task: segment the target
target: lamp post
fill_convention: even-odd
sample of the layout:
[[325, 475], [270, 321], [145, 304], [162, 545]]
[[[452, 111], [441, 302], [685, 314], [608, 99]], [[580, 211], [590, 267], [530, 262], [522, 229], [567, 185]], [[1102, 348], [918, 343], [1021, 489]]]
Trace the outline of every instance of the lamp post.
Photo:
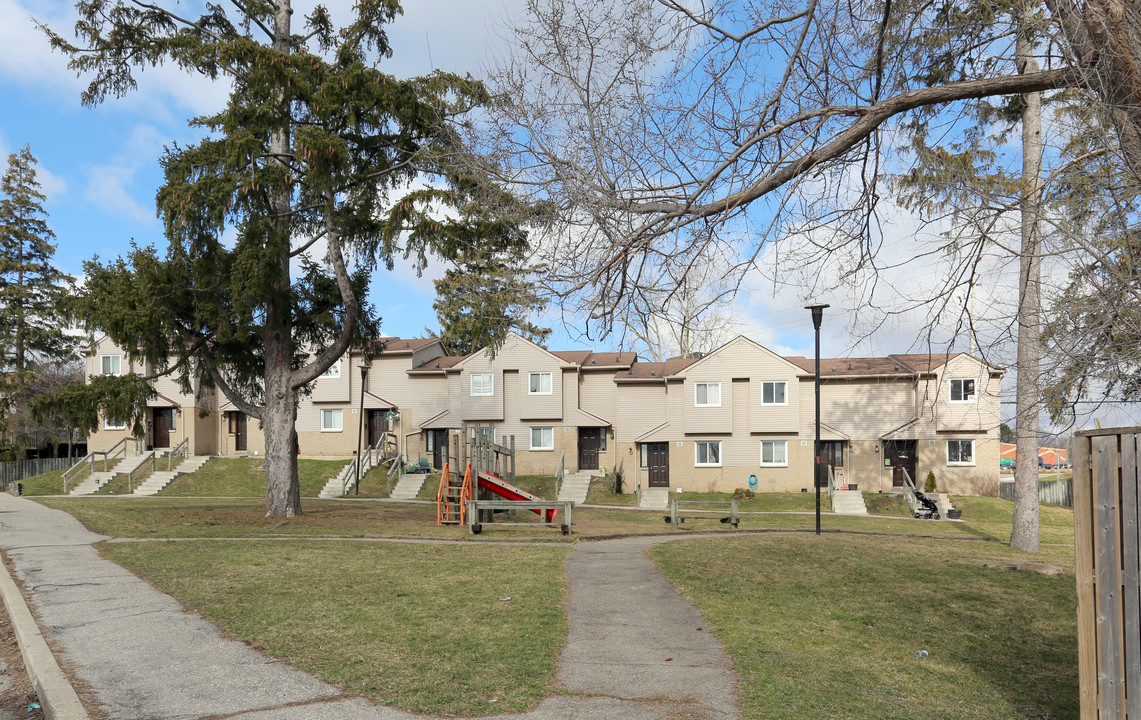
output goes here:
[[820, 381], [820, 331], [824, 309], [830, 307], [828, 304], [815, 304], [804, 307], [810, 310], [815, 332], [815, 434], [814, 457], [814, 481], [816, 497], [816, 535], [821, 534], [821, 500], [820, 496], [821, 464], [821, 404]]
[[361, 465], [361, 448], [363, 432], [364, 413], [363, 408], [365, 389], [368, 371], [370, 367], [367, 363], [360, 366], [361, 376], [361, 388], [360, 405], [358, 423], [358, 439], [356, 463], [356, 471], [355, 494], [359, 496], [359, 488]]

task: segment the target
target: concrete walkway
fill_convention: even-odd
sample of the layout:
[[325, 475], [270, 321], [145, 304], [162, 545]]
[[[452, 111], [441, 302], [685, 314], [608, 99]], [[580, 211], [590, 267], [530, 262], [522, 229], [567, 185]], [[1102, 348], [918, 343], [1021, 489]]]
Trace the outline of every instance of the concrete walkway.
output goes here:
[[[17, 629], [25, 659], [49, 717], [67, 720], [89, 717], [152, 720], [216, 717], [256, 720], [411, 720], [424, 717], [374, 705], [221, 635], [217, 628], [122, 568], [101, 558], [92, 544], [107, 538], [90, 532], [68, 514], [0, 492], [0, 542], [22, 591], [0, 570], [0, 592]], [[534, 711], [512, 717], [529, 720], [600, 720], [618, 717], [633, 720], [737, 719], [741, 715], [730, 661], [697, 612], [657, 572], [644, 551], [659, 539], [640, 538], [581, 544], [568, 564], [570, 635], [559, 664], [557, 685], [576, 694], [551, 696]], [[20, 618], [25, 599], [39, 620]], [[37, 642], [50, 644], [55, 655], [33, 648]], [[71, 686], [83, 689], [77, 703]]]

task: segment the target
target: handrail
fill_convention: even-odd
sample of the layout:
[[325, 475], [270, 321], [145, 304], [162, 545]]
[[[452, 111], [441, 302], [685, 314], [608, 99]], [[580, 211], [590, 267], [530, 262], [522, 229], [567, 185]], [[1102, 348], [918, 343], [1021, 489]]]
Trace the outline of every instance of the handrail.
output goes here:
[[64, 483], [64, 495], [68, 494], [68, 480], [78, 474], [79, 469], [89, 464], [93, 472], [95, 452], [90, 452], [62, 474], [61, 477]]
[[128, 489], [129, 493], [133, 494], [133, 483], [136, 472], [145, 467], [149, 464], [150, 469], [153, 471], [155, 467], [156, 459], [156, 450], [152, 450], [148, 453], [149, 458], [145, 457], [143, 461], [138, 464], [135, 468], [128, 473]]
[[89, 465], [91, 473], [94, 471], [95, 456], [100, 455], [103, 457], [103, 471], [106, 472], [108, 468], [108, 461], [117, 457], [120, 449], [124, 457], [126, 457], [126, 444], [129, 438], [123, 437], [106, 451], [91, 451], [86, 456], [61, 475], [64, 482], [64, 495], [68, 494], [67, 482], [69, 478], [74, 476], [85, 464]]
[[184, 460], [188, 456], [188, 450], [189, 438], [186, 438], [172, 449], [167, 456], [168, 462], [167, 470], [171, 471], [174, 457], [181, 456]]
[[359, 458], [354, 457], [350, 463], [342, 470], [340, 478], [341, 482], [341, 496], [346, 495], [349, 482], [355, 476], [355, 472]]
[[437, 525], [443, 525], [443, 508], [446, 496], [450, 483], [450, 462], [445, 462], [441, 472], [439, 488], [437, 494]]
[[916, 490], [914, 483], [905, 467], [899, 468], [903, 472], [904, 480], [904, 496], [913, 514], [917, 511], [919, 503], [918, 499], [915, 494]]
[[832, 464], [826, 465], [827, 469], [828, 494], [830, 500], [833, 500], [836, 490], [834, 474], [834, 469]]
[[560, 488], [565, 476], [565, 450], [561, 452], [559, 463], [555, 476], [555, 481], [554, 494], [556, 498], [559, 496]]
[[391, 495], [392, 489], [392, 482], [394, 475], [398, 478], [403, 471], [402, 457], [398, 454], [385, 460], [385, 462], [389, 462], [389, 468], [387, 472], [387, 486], [388, 494]]
[[470, 461], [466, 467], [464, 478], [461, 488], [460, 503], [460, 525], [466, 525], [466, 509], [467, 501], [473, 498], [473, 470]]

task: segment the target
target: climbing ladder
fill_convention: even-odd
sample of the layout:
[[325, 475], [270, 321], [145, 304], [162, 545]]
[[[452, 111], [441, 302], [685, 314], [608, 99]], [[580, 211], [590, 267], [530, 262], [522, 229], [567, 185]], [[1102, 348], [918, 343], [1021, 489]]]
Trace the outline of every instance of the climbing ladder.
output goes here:
[[437, 515], [438, 525], [463, 525], [466, 521], [466, 505], [468, 500], [472, 499], [473, 483], [473, 471], [471, 463], [467, 463], [465, 472], [461, 480], [457, 472], [454, 478], [450, 470], [450, 462], [445, 462], [441, 476], [437, 499], [438, 511]]

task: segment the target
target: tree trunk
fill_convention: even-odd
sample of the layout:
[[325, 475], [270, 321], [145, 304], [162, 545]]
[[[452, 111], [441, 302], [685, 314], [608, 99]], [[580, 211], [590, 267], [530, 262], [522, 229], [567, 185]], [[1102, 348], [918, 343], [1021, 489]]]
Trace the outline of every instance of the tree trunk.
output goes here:
[[[1028, 552], [1039, 552], [1038, 458], [1040, 397], [1041, 240], [1040, 233], [1042, 141], [1040, 92], [1024, 94], [1022, 145], [1023, 157], [1021, 215], [1021, 243], [1018, 326], [1016, 409], [1016, 487], [1010, 546]], [[1016, 48], [1016, 59], [1020, 74], [1036, 73], [1038, 67], [1034, 58], [1031, 22], [1025, 21], [1019, 31]], [[1023, 14], [1032, 20], [1033, 7], [1024, 6]]]
[[[293, 517], [301, 514], [297, 458], [297, 439], [296, 430], [297, 394], [291, 385], [292, 356], [294, 348], [290, 299], [290, 198], [287, 190], [277, 190], [272, 198], [274, 231], [267, 241], [267, 250], [277, 257], [278, 280], [266, 305], [266, 320], [263, 342], [265, 357], [263, 428], [265, 439], [266, 517]], [[276, 7], [274, 48], [282, 52], [290, 52], [290, 0], [278, 0]], [[286, 157], [290, 147], [289, 129], [287, 125], [274, 131], [271, 140], [271, 148], [276, 157]], [[283, 122], [288, 123], [289, 112], [282, 111]], [[280, 104], [288, 101], [283, 95], [278, 98]]]

